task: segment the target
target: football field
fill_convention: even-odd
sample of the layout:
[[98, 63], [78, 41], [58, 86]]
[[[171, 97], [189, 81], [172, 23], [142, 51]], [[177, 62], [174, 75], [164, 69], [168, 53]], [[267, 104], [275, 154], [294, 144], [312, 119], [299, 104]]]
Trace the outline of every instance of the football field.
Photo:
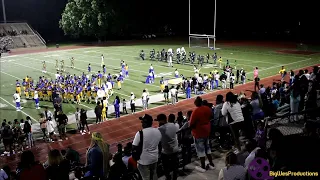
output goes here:
[[[107, 68], [107, 73], [117, 74], [121, 71], [120, 60], [124, 60], [129, 65], [129, 78], [125, 79], [121, 90], [114, 89], [115, 95], [108, 100], [111, 104], [117, 94], [121, 99], [128, 99], [132, 91], [139, 99], [143, 89], [147, 88], [152, 96], [160, 93], [159, 86], [160, 77], [164, 77], [164, 79], [173, 79], [175, 68], [186, 77], [191, 77], [193, 74], [193, 66], [188, 63], [184, 65], [174, 63], [174, 67], [168, 67], [167, 63], [155, 60], [151, 61], [149, 57], [149, 53], [153, 48], [155, 52], [170, 48], [174, 49], [184, 46], [187, 52], [193, 51], [197, 54], [205, 55], [209, 52], [211, 57], [216, 52], [218, 56], [223, 58], [223, 65], [228, 59], [232, 67], [237, 59], [237, 69], [244, 68], [247, 72], [247, 79], [252, 81], [253, 71], [254, 67], [259, 67], [259, 74], [260, 78], [271, 76], [277, 74], [281, 66], [285, 66], [287, 71], [317, 64], [320, 62], [320, 54], [305, 55], [299, 54], [288, 54], [276, 52], [280, 48], [267, 48], [248, 46], [228, 46], [218, 45], [221, 49], [215, 51], [207, 49], [197, 48], [188, 49], [188, 45], [171, 45], [157, 45], [141, 45], [98, 47], [90, 47], [74, 49], [51, 51], [8, 56], [1, 58], [0, 89], [0, 122], [4, 119], [11, 121], [29, 116], [36, 122], [39, 118], [40, 110], [36, 110], [33, 100], [26, 100], [22, 94], [22, 106], [24, 107], [21, 112], [16, 112], [15, 108], [15, 104], [12, 97], [15, 92], [15, 81], [19, 79], [20, 83], [27, 75], [37, 81], [40, 76], [44, 76], [50, 79], [54, 79], [56, 73], [55, 64], [56, 60], [65, 60], [65, 70], [72, 75], [74, 74], [79, 76], [83, 72], [87, 73], [88, 64], [90, 63], [92, 68], [92, 73], [97, 73], [98, 70], [102, 71], [101, 66], [101, 54], [105, 55], [104, 62]], [[73, 114], [77, 106], [86, 109], [93, 109], [95, 105], [83, 101], [80, 105], [69, 103], [63, 104], [63, 111], [67, 114]], [[155, 84], [144, 84], [151, 63], [153, 65], [156, 76]], [[217, 69], [212, 65], [213, 59], [211, 58], [209, 64], [204, 64], [200, 71], [201, 75]], [[47, 106], [52, 109], [53, 107], [52, 102], [40, 101], [40, 106], [43, 107]], [[140, 50], [144, 50], [146, 54], [146, 60], [142, 61], [139, 57]], [[46, 60], [47, 69], [47, 73], [42, 73], [42, 62]], [[75, 69], [70, 68], [71, 63], [70, 59], [72, 56], [75, 60]], [[164, 104], [164, 102], [160, 102], [153, 105], [156, 106]], [[222, 72], [218, 67], [217, 71]]]

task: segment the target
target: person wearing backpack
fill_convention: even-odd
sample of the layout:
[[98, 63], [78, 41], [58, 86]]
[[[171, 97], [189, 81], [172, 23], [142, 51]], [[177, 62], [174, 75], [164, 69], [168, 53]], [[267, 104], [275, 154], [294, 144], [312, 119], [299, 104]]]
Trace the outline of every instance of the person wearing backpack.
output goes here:
[[141, 121], [143, 129], [141, 131], [137, 132], [133, 141], [133, 157], [138, 163], [138, 169], [140, 173], [143, 180], [156, 180], [158, 179], [157, 174], [157, 167], [159, 152], [158, 146], [160, 142], [162, 137], [160, 131], [156, 128], [152, 128], [153, 120], [152, 115], [146, 114], [142, 117], [138, 117]]

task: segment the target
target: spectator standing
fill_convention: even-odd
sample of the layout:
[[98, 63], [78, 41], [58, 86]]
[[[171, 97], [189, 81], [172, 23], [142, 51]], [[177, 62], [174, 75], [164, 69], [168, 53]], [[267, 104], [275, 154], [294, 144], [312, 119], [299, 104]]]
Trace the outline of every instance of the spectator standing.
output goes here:
[[43, 134], [43, 140], [44, 140], [47, 141], [45, 140], [49, 137], [47, 137], [46, 128], [47, 128], [46, 119], [44, 116], [44, 113], [43, 115], [41, 112], [39, 121], [40, 123], [40, 127]]
[[136, 112], [135, 103], [135, 96], [133, 92], [131, 92], [130, 99], [130, 106], [132, 114], [134, 114]]
[[9, 125], [1, 124], [4, 125], [3, 128], [3, 129], [1, 133], [1, 137], [3, 141], [4, 147], [5, 150], [4, 155], [11, 156], [9, 155], [14, 154], [13, 145], [14, 135], [12, 130]]
[[198, 96], [195, 100], [194, 104], [197, 107], [193, 112], [190, 119], [189, 124], [190, 128], [192, 129], [192, 133], [194, 137], [195, 145], [198, 157], [200, 158], [201, 163], [201, 167], [197, 166], [194, 168], [200, 172], [205, 172], [206, 170], [205, 160], [205, 156], [207, 156], [209, 163], [208, 168], [211, 169], [215, 169], [212, 158], [211, 153], [211, 149], [209, 143], [209, 139], [211, 127], [210, 121], [212, 117], [212, 109], [207, 106], [203, 106], [202, 103], [202, 98]]
[[177, 101], [176, 97], [177, 98], [176, 96], [177, 94], [177, 90], [176, 87], [175, 89], [173, 85], [170, 90], [171, 97], [171, 101], [172, 105], [175, 105]]
[[[177, 132], [179, 129], [172, 123], [168, 123], [167, 118], [165, 114], [159, 114], [156, 119], [159, 123], [159, 128], [158, 128], [161, 133], [162, 136], [161, 141], [162, 150], [161, 151], [161, 159], [163, 164], [164, 172], [165, 175], [167, 180], [176, 180], [178, 175], [179, 160], [178, 157], [178, 149], [179, 151], [178, 145]], [[170, 174], [171, 170], [173, 173], [172, 177]]]
[[81, 128], [80, 115], [80, 111], [78, 107], [76, 108], [75, 117], [78, 131], [79, 130], [80, 132]]
[[25, 122], [23, 130], [27, 138], [28, 145], [27, 148], [30, 147], [30, 148], [34, 146], [34, 141], [32, 133], [32, 128], [28, 121], [25, 121]]
[[54, 133], [54, 127], [52, 119], [48, 119], [50, 120], [47, 120], [46, 124], [47, 123], [46, 127], [47, 125], [47, 131], [49, 135], [49, 142], [52, 142], [54, 138], [53, 139]]
[[110, 171], [109, 174], [108, 179], [113, 180], [124, 180], [128, 179], [128, 173], [127, 168], [123, 161], [122, 160], [122, 154], [118, 153], [114, 155], [113, 160], [114, 164], [110, 167]]
[[164, 94], [165, 103], [168, 105], [169, 101], [169, 90], [168, 86], [165, 86], [165, 88], [163, 92]]
[[87, 121], [87, 111], [83, 109], [81, 109], [80, 114], [80, 118], [81, 126], [80, 133], [83, 135], [86, 133], [85, 126], [87, 129], [89, 135], [90, 133]]
[[261, 98], [257, 92], [253, 92], [251, 96], [251, 102], [250, 102], [252, 109], [252, 120], [254, 121], [258, 120], [262, 120], [264, 117], [264, 113], [262, 109], [263, 105], [262, 99]]
[[58, 117], [58, 132], [59, 130], [60, 140], [58, 141], [66, 140], [68, 139], [66, 135], [66, 129], [65, 125], [66, 126], [68, 121], [68, 117], [61, 111], [60, 110]]
[[246, 171], [244, 167], [240, 165], [237, 165], [237, 158], [236, 154], [232, 152], [228, 152], [226, 156], [225, 162], [226, 166], [220, 170], [218, 180], [245, 180], [246, 178]]
[[89, 177], [103, 178], [101, 179], [108, 177], [109, 169], [110, 171], [110, 166], [109, 161], [111, 160], [111, 156], [109, 148], [109, 145], [105, 143], [100, 133], [94, 132], [91, 137], [91, 143], [88, 149], [86, 156], [86, 165], [88, 170], [84, 177], [86, 177], [91, 178]]
[[240, 152], [241, 148], [239, 138], [240, 137], [239, 130], [243, 129], [243, 125], [244, 119], [242, 112], [241, 106], [237, 100], [237, 98], [232, 92], [228, 92], [226, 95], [226, 102], [224, 102], [221, 112], [223, 116], [226, 116], [226, 119], [229, 125], [230, 125], [231, 131], [233, 135], [235, 143], [236, 149], [237, 147]]
[[142, 100], [143, 110], [146, 110], [148, 105], [147, 106], [148, 101], [147, 103], [149, 96], [148, 98], [148, 94], [144, 88], [142, 95], [142, 99], [141, 97]]
[[96, 125], [97, 124], [101, 123], [102, 110], [102, 106], [100, 105], [100, 101], [98, 101], [95, 108], [96, 121]]
[[259, 87], [260, 79], [258, 76], [254, 78], [254, 83], [255, 83], [254, 87], [254, 91], [257, 91], [257, 89], [260, 90], [260, 85]]
[[[290, 93], [290, 105], [291, 113], [297, 113], [298, 113], [299, 109], [299, 107], [301, 99], [305, 99], [300, 95], [304, 93], [301, 93], [301, 81], [299, 77], [295, 77], [295, 79], [292, 85], [288, 90]], [[298, 121], [298, 115], [296, 114], [294, 116], [293, 114], [291, 121]]]
[[140, 173], [143, 180], [156, 180], [158, 179], [157, 174], [157, 166], [159, 150], [158, 151], [158, 146], [161, 140], [161, 135], [160, 131], [156, 128], [152, 128], [153, 120], [151, 115], [145, 114], [144, 116], [139, 118], [141, 120], [142, 126], [142, 138], [140, 138], [140, 132], [137, 132], [133, 141], [133, 147], [135, 148], [139, 147], [140, 141], [140, 139], [143, 139], [142, 146], [142, 152], [138, 161], [138, 169]]

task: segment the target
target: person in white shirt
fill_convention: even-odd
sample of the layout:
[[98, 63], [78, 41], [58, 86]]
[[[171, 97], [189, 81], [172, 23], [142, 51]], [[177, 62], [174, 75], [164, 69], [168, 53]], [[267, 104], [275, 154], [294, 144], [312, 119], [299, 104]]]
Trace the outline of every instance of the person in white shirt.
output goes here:
[[177, 48], [176, 53], [178, 54], [182, 53], [181, 52], [180, 48]]
[[181, 48], [181, 53], [186, 53], [186, 52], [184, 47]]
[[[153, 120], [152, 116], [146, 114], [142, 117], [138, 117], [141, 121], [143, 129], [141, 131], [137, 132], [134, 138], [133, 143], [133, 147], [134, 149], [138, 147], [139, 147], [140, 141], [140, 134], [142, 134], [142, 140], [143, 138], [142, 147], [142, 152], [138, 161], [138, 169], [140, 173], [143, 180], [149, 180], [151, 179], [156, 180], [158, 179], [157, 174], [157, 165], [159, 153], [158, 146], [162, 138], [162, 136], [158, 128], [152, 128]], [[153, 177], [150, 177], [151, 173]]]
[[173, 85], [170, 90], [171, 98], [172, 105], [175, 105], [177, 101], [176, 97], [177, 91], [177, 90]]
[[13, 96], [13, 98], [16, 104], [16, 111], [21, 111], [22, 108], [20, 102], [21, 104], [20, 100], [21, 102], [21, 99], [18, 91], [16, 91], [16, 92]]
[[142, 100], [143, 110], [146, 110], [147, 108], [147, 99], [149, 98], [147, 93], [145, 89], [144, 88], [142, 95]]
[[253, 139], [252, 141], [250, 141], [246, 144], [246, 148], [249, 153], [250, 153], [245, 160], [244, 167], [245, 169], [249, 169], [248, 168], [251, 162], [255, 159], [257, 151], [262, 148], [258, 147], [257, 146], [257, 141], [256, 143]]
[[167, 54], [168, 52], [168, 65], [169, 67], [173, 67], [172, 60], [172, 56], [173, 56], [171, 47], [170, 50], [169, 48]]
[[52, 119], [49, 120], [45, 122], [47, 123], [46, 127], [47, 125], [47, 131], [49, 135], [49, 141], [52, 142], [53, 141], [54, 131], [54, 125]]
[[177, 69], [174, 71], [175, 77], [175, 78], [179, 78], [179, 71]]
[[246, 174], [247, 172], [243, 166], [239, 165], [237, 165], [237, 155], [233, 152], [228, 152], [226, 156], [225, 162], [226, 166], [220, 170], [218, 180], [245, 180], [246, 178]]
[[228, 92], [226, 95], [226, 103], [225, 101], [222, 107], [221, 114], [224, 116], [226, 116], [226, 119], [227, 123], [231, 126], [231, 130], [233, 131], [232, 135], [233, 134], [236, 148], [238, 148], [238, 150], [241, 150], [239, 138], [240, 137], [239, 132], [240, 128], [241, 130], [243, 125], [244, 119], [241, 107], [238, 101], [237, 102], [237, 98], [232, 92]]
[[145, 90], [147, 94], [147, 104], [146, 105], [148, 110], [149, 105], [148, 107], [149, 103], [150, 97], [150, 94], [147, 88], [145, 88]]
[[55, 78], [58, 79], [59, 79], [60, 75], [58, 71], [55, 75]]
[[219, 82], [220, 76], [218, 72], [214, 75], [216, 86], [217, 89], [219, 85]]
[[80, 115], [80, 111], [78, 107], [76, 108], [75, 117], [78, 131], [79, 130], [81, 129]]
[[131, 92], [130, 99], [130, 106], [132, 114], [134, 114], [136, 112], [135, 105], [135, 96], [133, 92]]
[[108, 95], [111, 96], [113, 95], [113, 87], [111, 82], [109, 80], [106, 84], [108, 91]]
[[101, 58], [101, 67], [103, 67], [104, 63], [104, 55], [102, 53]]
[[106, 96], [105, 91], [100, 88], [99, 88], [97, 92], [97, 96], [95, 100], [97, 104], [98, 100], [99, 99], [104, 99], [102, 98]]
[[35, 104], [36, 109], [40, 109], [39, 104], [39, 97], [38, 92], [36, 89], [34, 92], [34, 97], [33, 97]]

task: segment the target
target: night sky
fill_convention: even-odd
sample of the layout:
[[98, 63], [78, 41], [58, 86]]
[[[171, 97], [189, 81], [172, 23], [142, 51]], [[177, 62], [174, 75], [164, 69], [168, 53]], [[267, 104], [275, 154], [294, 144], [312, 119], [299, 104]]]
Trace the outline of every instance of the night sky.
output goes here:
[[[299, 38], [306, 40], [320, 41], [319, 11], [317, 11], [316, 1], [292, 1], [286, 0], [256, 1], [248, 0], [244, 1], [226, 0], [217, 0], [217, 39], [258, 39], [287, 40], [298, 41]], [[166, 0], [156, 1], [140, 0], [136, 1], [132, 0], [110, 0], [118, 11], [126, 12], [127, 21], [133, 23], [132, 34], [143, 33], [149, 33], [159, 31], [164, 25], [168, 24], [175, 33], [182, 36], [188, 35], [188, 0]], [[67, 0], [5, 0], [6, 6], [7, 21], [27, 21], [47, 40], [55, 41], [63, 39], [63, 33], [59, 29], [58, 22]], [[214, 0], [191, 0], [191, 33], [208, 34], [213, 34]], [[3, 21], [2, 4], [0, 9], [1, 13], [0, 17]], [[300, 29], [298, 25], [300, 20], [301, 24]]]

